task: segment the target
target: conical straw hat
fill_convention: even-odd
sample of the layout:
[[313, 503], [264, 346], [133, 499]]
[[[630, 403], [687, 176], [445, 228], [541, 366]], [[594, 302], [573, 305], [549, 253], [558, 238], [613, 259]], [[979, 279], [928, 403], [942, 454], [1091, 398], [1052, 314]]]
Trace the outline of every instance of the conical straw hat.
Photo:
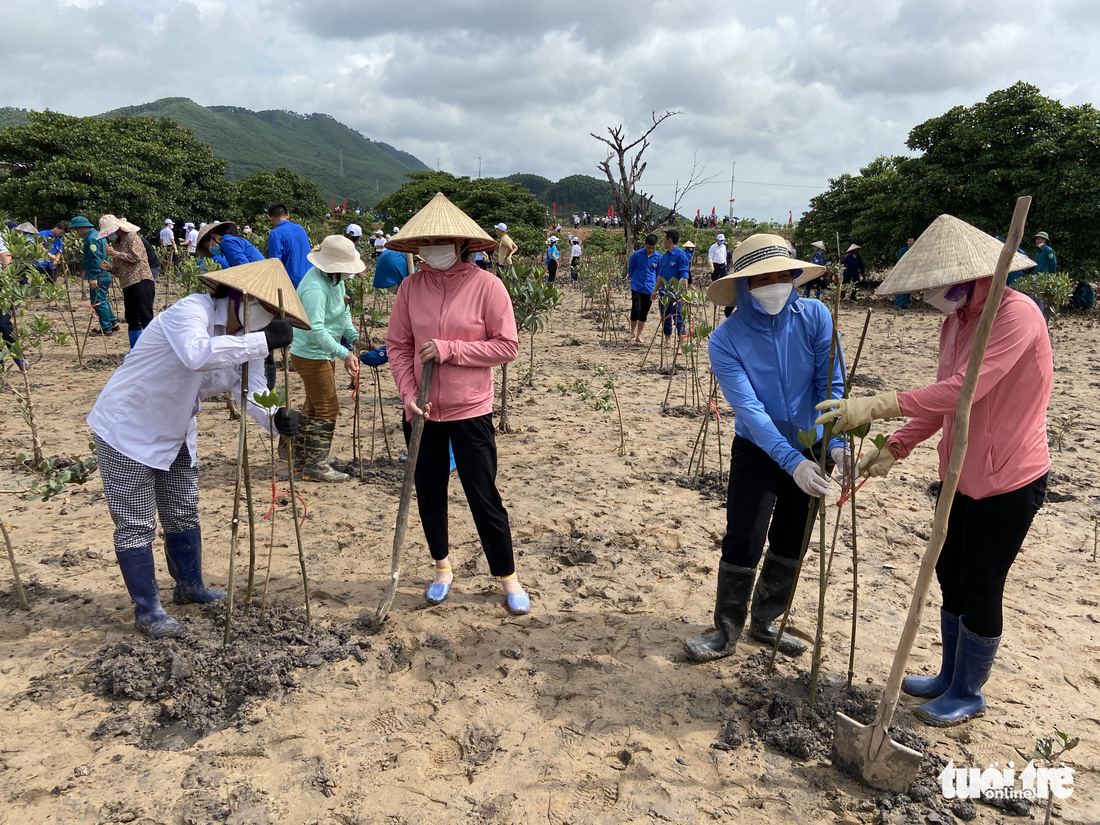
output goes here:
[[[1004, 244], [985, 232], [951, 215], [943, 214], [938, 217], [920, 236], [909, 250], [895, 266], [875, 292], [879, 295], [888, 295], [910, 293], [968, 282], [992, 276]], [[1009, 272], [1036, 267], [1036, 262], [1024, 255], [1016, 253], [1011, 260]]]
[[307, 314], [284, 266], [279, 259], [266, 259], [261, 261], [240, 265], [201, 274], [198, 279], [210, 287], [223, 285], [247, 294], [261, 303], [271, 312], [277, 316], [279, 312], [279, 290], [281, 289], [286, 316], [296, 328], [307, 330], [311, 329]]
[[386, 243], [387, 249], [415, 253], [421, 245], [435, 241], [468, 240], [470, 252], [495, 250], [498, 244], [471, 218], [454, 205], [443, 193], [437, 193], [432, 200], [418, 212], [404, 225], [399, 233]]

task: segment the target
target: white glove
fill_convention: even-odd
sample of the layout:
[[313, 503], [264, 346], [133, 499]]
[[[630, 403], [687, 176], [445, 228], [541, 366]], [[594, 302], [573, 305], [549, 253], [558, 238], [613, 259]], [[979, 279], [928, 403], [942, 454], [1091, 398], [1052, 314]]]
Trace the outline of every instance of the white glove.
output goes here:
[[794, 480], [801, 490], [811, 497], [818, 497], [826, 495], [831, 489], [831, 480], [821, 474], [820, 466], [814, 461], [804, 459], [795, 469], [792, 475]]
[[852, 467], [850, 453], [843, 447], [834, 447], [830, 452], [830, 456], [838, 469], [840, 470], [842, 483], [846, 482], [851, 476]]

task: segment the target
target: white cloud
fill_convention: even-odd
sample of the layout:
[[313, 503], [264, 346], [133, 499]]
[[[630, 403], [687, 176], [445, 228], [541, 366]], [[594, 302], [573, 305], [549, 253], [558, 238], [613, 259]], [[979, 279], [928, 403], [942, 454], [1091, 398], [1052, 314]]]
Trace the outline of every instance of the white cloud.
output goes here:
[[632, 134], [645, 127], [652, 111], [680, 110], [653, 135], [644, 182], [665, 203], [690, 171], [693, 148], [718, 180], [688, 198], [683, 209], [726, 210], [731, 164], [737, 162], [737, 214], [774, 219], [800, 213], [829, 177], [856, 170], [879, 154], [901, 154], [911, 127], [956, 105], [969, 105], [1023, 78], [1070, 105], [1100, 99], [1100, 61], [1092, 47], [1099, 25], [1093, 0], [794, 0], [775, 11], [759, 3], [743, 9], [664, 0], [614, 0], [568, 7], [492, 0], [427, 0], [384, 7], [352, 0], [133, 0], [105, 5], [95, 0], [44, 0], [7, 9], [0, 37], [0, 69], [10, 105], [88, 114], [168, 96], [188, 96], [200, 103], [327, 113], [355, 128], [459, 174], [495, 175], [524, 171], [556, 178], [575, 173], [596, 174], [603, 148], [588, 134], [622, 122]]

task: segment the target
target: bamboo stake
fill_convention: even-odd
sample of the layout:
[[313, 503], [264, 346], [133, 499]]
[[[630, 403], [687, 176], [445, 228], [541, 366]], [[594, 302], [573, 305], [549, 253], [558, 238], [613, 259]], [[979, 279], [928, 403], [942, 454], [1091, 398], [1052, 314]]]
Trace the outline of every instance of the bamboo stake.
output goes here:
[[[244, 609], [244, 615], [249, 617], [252, 604], [256, 569], [256, 552], [255, 515], [250, 473], [247, 437], [244, 445], [243, 468], [244, 488], [245, 492], [249, 534], [249, 567]], [[248, 401], [242, 397], [242, 406], [246, 407]], [[245, 416], [243, 413], [240, 419], [245, 420]], [[247, 318], [248, 312], [247, 307], [245, 313]]]
[[26, 610], [30, 611], [30, 608], [21, 579], [18, 569], [13, 548], [8, 530], [2, 519], [0, 519], [0, 532], [2, 532], [6, 547], [8, 557], [12, 570], [15, 586], [15, 590], [21, 606]]
[[[246, 457], [247, 425], [247, 417], [243, 414], [240, 419], [238, 442], [237, 465], [231, 525], [229, 569], [228, 579], [226, 613], [223, 643], [227, 645], [231, 642], [235, 575], [235, 561], [237, 553], [240, 513], [240, 502]], [[248, 386], [249, 362], [245, 361], [241, 369], [241, 392], [242, 404], [247, 396]], [[247, 331], [249, 316], [248, 305], [249, 299], [247, 293], [241, 293], [241, 299], [244, 310], [244, 327]]]
[[[294, 528], [299, 560], [302, 575], [304, 599], [307, 625], [311, 624], [311, 618], [308, 577], [298, 514], [298, 501], [296, 493], [294, 473], [294, 443], [292, 438], [287, 440], [287, 459], [289, 487]], [[284, 347], [282, 352], [284, 380], [284, 405], [287, 410], [291, 410], [291, 402], [289, 360], [289, 347]], [[278, 289], [279, 318], [286, 318], [283, 297], [283, 290]]]

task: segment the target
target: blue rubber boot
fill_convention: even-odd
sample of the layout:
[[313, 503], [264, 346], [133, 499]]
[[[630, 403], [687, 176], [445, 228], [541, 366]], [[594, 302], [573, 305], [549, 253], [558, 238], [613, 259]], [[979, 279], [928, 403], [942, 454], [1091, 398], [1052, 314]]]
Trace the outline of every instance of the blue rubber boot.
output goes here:
[[925, 698], [935, 698], [946, 692], [950, 686], [954, 672], [959, 633], [959, 618], [941, 609], [941, 625], [942, 657], [940, 673], [936, 676], [908, 676], [903, 680], [902, 690], [909, 695]]
[[128, 591], [135, 604], [135, 625], [140, 632], [155, 639], [179, 637], [185, 633], [183, 626], [165, 612], [161, 605], [155, 578], [155, 566], [153, 560], [152, 545], [147, 545], [139, 548], [116, 551], [116, 556]]
[[137, 342], [141, 334], [142, 330], [132, 330], [128, 332], [128, 337], [130, 348], [133, 349]]
[[185, 531], [165, 534], [165, 548], [169, 572], [177, 582], [174, 592], [174, 601], [178, 604], [196, 603], [203, 604], [225, 599], [227, 595], [225, 591], [209, 588], [203, 582], [201, 565], [202, 553], [201, 528], [196, 527]]
[[992, 638], [979, 636], [965, 628], [965, 617], [960, 617], [960, 634], [953, 678], [950, 686], [944, 694], [922, 705], [915, 710], [916, 717], [926, 724], [937, 727], [950, 727], [983, 715], [987, 703], [980, 689], [989, 678], [1001, 637]]

